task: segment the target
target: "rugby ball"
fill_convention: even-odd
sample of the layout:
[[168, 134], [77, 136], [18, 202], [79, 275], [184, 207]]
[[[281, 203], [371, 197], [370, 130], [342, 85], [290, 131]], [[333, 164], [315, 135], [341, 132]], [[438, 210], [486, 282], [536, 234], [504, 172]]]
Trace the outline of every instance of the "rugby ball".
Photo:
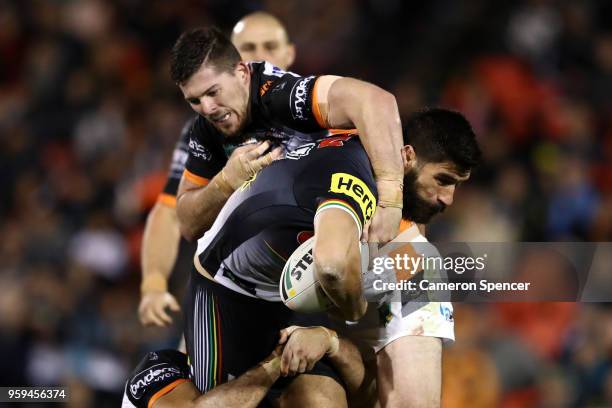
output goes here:
[[295, 311], [305, 313], [311, 313], [324, 311], [328, 309], [333, 305], [323, 290], [319, 282], [315, 276], [313, 254], [314, 237], [311, 237], [297, 248], [288, 259], [283, 269], [279, 286], [280, 295], [283, 302], [286, 306]]

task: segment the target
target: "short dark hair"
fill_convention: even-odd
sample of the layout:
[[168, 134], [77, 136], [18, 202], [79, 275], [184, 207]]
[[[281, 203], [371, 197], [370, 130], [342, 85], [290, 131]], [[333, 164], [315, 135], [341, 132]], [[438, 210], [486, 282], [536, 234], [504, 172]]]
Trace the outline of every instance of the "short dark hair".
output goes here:
[[405, 122], [403, 132], [404, 144], [412, 146], [419, 161], [434, 163], [449, 162], [454, 164], [460, 173], [466, 173], [480, 163], [482, 154], [471, 126], [467, 120], [461, 113], [441, 108], [427, 108], [415, 113]]
[[180, 85], [184, 84], [204, 63], [212, 66], [220, 72], [231, 72], [241, 60], [239, 53], [229, 39], [216, 27], [198, 28], [183, 33], [176, 42], [172, 49], [171, 56], [171, 77], [174, 82]]

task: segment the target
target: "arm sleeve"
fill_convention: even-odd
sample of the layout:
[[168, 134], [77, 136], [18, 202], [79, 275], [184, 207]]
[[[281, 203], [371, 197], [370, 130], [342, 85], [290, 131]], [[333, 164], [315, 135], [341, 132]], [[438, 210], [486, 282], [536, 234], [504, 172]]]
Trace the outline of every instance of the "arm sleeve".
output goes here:
[[123, 401], [123, 406], [142, 408], [147, 408], [150, 402], [153, 402], [162, 396], [173, 390], [178, 385], [189, 380], [189, 368], [186, 354], [174, 350], [163, 350], [149, 353], [142, 359], [126, 383]]
[[312, 208], [315, 213], [315, 218], [323, 211], [332, 208], [340, 209], [348, 213], [355, 221], [361, 234], [364, 225], [372, 218], [376, 208], [377, 194], [375, 180], [364, 150], [356, 138], [347, 142], [342, 146], [324, 147], [328, 150], [325, 155], [320, 155], [323, 162], [320, 166], [312, 165], [301, 177], [300, 183], [296, 183], [296, 198], [301, 205]]
[[184, 170], [181, 174], [195, 184], [204, 185], [224, 167], [227, 161], [227, 156], [223, 148], [222, 143], [218, 140], [220, 136], [211, 127], [211, 125], [207, 125], [204, 118], [198, 117], [193, 124], [189, 131], [187, 151], [188, 153]]
[[266, 62], [263, 73], [261, 85], [257, 96], [265, 116], [275, 123], [303, 132], [316, 132], [322, 129], [322, 121], [316, 105], [315, 87], [318, 78], [314, 76], [307, 76], [303, 77], [290, 72], [285, 72]]

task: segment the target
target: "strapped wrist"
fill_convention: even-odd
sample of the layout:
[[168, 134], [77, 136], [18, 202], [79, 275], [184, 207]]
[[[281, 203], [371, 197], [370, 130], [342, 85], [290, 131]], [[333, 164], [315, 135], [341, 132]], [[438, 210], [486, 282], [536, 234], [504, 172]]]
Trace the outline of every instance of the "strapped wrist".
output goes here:
[[403, 206], [403, 181], [398, 180], [394, 179], [377, 179], [378, 201], [379, 199], [378, 205], [383, 208], [387, 207], [402, 208]]
[[141, 293], [160, 292], [167, 292], [168, 288], [167, 282], [167, 278], [163, 274], [159, 273], [152, 273], [144, 276], [141, 283], [140, 289]]
[[265, 361], [260, 363], [259, 364], [266, 373], [272, 383], [277, 380], [280, 374], [280, 366], [281, 360], [280, 356], [276, 356], [270, 360]]
[[337, 332], [331, 329], [329, 329], [323, 326], [318, 326], [321, 328], [326, 332], [329, 337], [330, 341], [330, 347], [326, 353], [328, 356], [332, 356], [336, 354], [339, 350], [339, 338]]
[[224, 172], [224, 169], [222, 169], [213, 180], [216, 187], [221, 192], [229, 197], [234, 191], [235, 190], [231, 185], [227, 179]]
[[379, 207], [384, 208], [396, 208], [403, 209], [403, 203], [392, 202], [390, 201], [379, 200], [378, 205]]

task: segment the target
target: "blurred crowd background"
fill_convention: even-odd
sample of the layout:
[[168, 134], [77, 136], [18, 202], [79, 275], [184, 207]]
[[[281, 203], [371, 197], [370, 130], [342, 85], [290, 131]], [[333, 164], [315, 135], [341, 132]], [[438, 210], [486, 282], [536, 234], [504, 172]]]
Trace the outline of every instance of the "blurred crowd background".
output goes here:
[[[168, 330], [141, 328], [137, 318], [140, 243], [145, 218], [163, 185], [172, 149], [183, 123], [193, 114], [168, 76], [169, 50], [181, 31], [195, 26], [214, 24], [228, 31], [241, 16], [255, 10], [268, 10], [284, 22], [297, 49], [297, 60], [291, 70], [303, 74], [335, 74], [363, 78], [395, 93], [403, 116], [425, 106], [441, 105], [461, 110], [473, 124], [485, 155], [485, 163], [458, 192], [454, 205], [429, 228], [430, 240], [492, 242], [515, 241], [612, 241], [612, 3], [605, 1], [487, 1], [433, 0], [421, 3], [396, 0], [325, 1], [117, 0], [0, 0], [0, 240], [0, 385], [70, 385], [73, 406], [118, 406], [126, 375], [146, 351], [176, 345], [181, 321]], [[612, 406], [612, 309], [605, 304], [525, 303], [487, 306], [455, 305], [457, 343], [445, 351], [444, 403], [445, 407]], [[185, 277], [177, 274], [173, 291], [180, 292]], [[185, 248], [179, 262], [189, 267], [189, 248]]]

